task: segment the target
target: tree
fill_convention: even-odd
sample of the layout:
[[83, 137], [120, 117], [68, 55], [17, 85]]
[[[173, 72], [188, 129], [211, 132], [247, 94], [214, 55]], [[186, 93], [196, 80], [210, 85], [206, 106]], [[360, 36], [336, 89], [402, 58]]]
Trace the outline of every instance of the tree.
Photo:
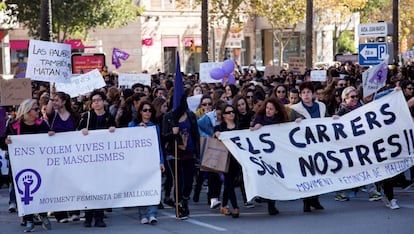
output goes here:
[[338, 39], [338, 53], [355, 53], [356, 51], [356, 49], [354, 45], [354, 36], [352, 32], [348, 31], [344, 31], [340, 36]]
[[[82, 35], [86, 38], [88, 30], [98, 27], [118, 27], [123, 26], [136, 19], [138, 15], [142, 14], [143, 9], [135, 6], [132, 0], [52, 0], [52, 12], [53, 17], [52, 24], [53, 37], [54, 41], [62, 42], [66, 39], [73, 37], [75, 35]], [[23, 24], [29, 31], [29, 36], [36, 38], [40, 37], [40, 0], [11, 0], [6, 3], [18, 5], [18, 16], [19, 22]]]
[[333, 51], [335, 55], [338, 51], [338, 40], [342, 32], [348, 27], [343, 27], [343, 25], [347, 25], [351, 20], [352, 14], [359, 11], [364, 8], [366, 4], [366, 0], [319, 0], [315, 2], [315, 13], [318, 17], [317, 16], [316, 28], [322, 28], [325, 26], [334, 25]]
[[283, 55], [285, 46], [287, 45], [293, 36], [298, 22], [303, 21], [305, 16], [306, 8], [306, 1], [304, 0], [291, 1], [277, 0], [254, 0], [253, 3], [255, 7], [255, 13], [259, 16], [264, 17], [272, 27], [273, 36], [279, 47], [279, 55], [278, 53], [279, 66], [282, 66], [283, 62]]
[[[410, 48], [413, 44], [406, 44], [409, 42], [414, 43], [414, 4], [412, 4], [412, 0], [399, 0], [399, 32], [401, 48], [401, 51], [404, 51]], [[393, 1], [385, 0], [368, 0], [366, 5], [361, 11], [361, 23], [371, 23], [381, 21], [388, 22], [392, 22], [392, 17]], [[396, 30], [395, 26], [393, 30]]]
[[[225, 1], [221, 0], [209, 0], [208, 13], [208, 18], [209, 24], [213, 27], [220, 27], [225, 26], [222, 34], [221, 41], [218, 54], [218, 60], [223, 62], [225, 55], [225, 47], [227, 39], [229, 33], [232, 28], [236, 29], [241, 30], [243, 26], [243, 23], [240, 16], [249, 15], [252, 11], [250, 6], [252, 0], [229, 0]], [[185, 8], [189, 6], [189, 1], [183, 0], [176, 0], [180, 8]], [[195, 0], [195, 4], [191, 8], [195, 9], [201, 4], [203, 0]]]

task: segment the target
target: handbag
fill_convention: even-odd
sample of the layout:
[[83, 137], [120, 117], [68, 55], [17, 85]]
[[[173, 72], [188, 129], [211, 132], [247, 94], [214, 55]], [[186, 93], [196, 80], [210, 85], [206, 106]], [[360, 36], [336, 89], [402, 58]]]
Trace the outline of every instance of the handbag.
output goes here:
[[228, 153], [228, 150], [222, 142], [215, 138], [207, 137], [201, 137], [200, 141], [201, 145], [201, 157], [202, 161], [201, 162], [200, 171], [207, 171], [221, 173], [227, 173], [228, 171], [230, 160]]

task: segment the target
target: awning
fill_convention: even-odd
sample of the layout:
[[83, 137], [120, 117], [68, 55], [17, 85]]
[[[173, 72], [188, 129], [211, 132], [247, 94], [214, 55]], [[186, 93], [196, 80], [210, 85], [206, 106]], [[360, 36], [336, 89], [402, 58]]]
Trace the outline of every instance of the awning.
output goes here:
[[179, 47], [179, 41], [178, 36], [176, 37], [163, 37], [162, 40], [162, 46], [165, 47]]
[[27, 50], [29, 46], [29, 40], [10, 40], [10, 49], [13, 50]]
[[95, 46], [85, 46], [82, 41], [81, 39], [73, 39], [69, 40], [65, 40], [64, 42], [65, 44], [69, 44], [71, 45], [71, 49], [78, 49], [91, 48], [95, 48]]
[[195, 46], [200, 46], [202, 45], [202, 41], [200, 37], [186, 37], [188, 38], [184, 38], [184, 46], [186, 47], [190, 47], [191, 45], [191, 40], [193, 40], [195, 44]]

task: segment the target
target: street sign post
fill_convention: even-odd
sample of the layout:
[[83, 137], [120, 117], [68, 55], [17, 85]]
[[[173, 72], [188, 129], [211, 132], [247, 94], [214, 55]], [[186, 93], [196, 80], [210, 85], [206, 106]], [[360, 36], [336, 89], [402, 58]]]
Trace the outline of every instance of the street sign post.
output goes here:
[[363, 66], [368, 66], [377, 65], [379, 64], [387, 58], [388, 60], [388, 55], [391, 59], [393, 56], [392, 48], [392, 43], [368, 43], [364, 44], [359, 44], [359, 52], [358, 54], [359, 64]]
[[379, 22], [377, 23], [359, 24], [358, 27], [358, 33], [359, 37], [363, 38], [364, 37], [382, 37], [391, 36], [393, 32], [393, 27], [392, 23], [383, 22]]

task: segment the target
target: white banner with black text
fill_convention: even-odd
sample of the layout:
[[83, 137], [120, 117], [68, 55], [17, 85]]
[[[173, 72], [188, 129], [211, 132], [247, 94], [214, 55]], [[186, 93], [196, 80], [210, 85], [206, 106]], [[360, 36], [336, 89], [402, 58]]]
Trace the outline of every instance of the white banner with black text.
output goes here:
[[135, 127], [133, 128], [120, 128], [111, 133], [106, 129], [89, 131], [88, 135], [84, 136], [80, 131], [57, 133], [53, 136], [46, 134], [36, 134], [11, 136], [12, 144], [9, 145], [9, 150], [18, 206], [19, 216], [36, 213], [51, 211], [60, 211], [139, 206], [159, 204], [161, 192], [161, 178], [158, 135], [155, 127]]
[[400, 90], [359, 108], [335, 120], [331, 118], [304, 119], [299, 123], [294, 122], [265, 126], [255, 131], [246, 130], [222, 132], [219, 137], [241, 165], [248, 200], [258, 196], [269, 199], [280, 200], [292, 200], [361, 186], [383, 180], [394, 176], [405, 171], [414, 164], [414, 145], [413, 122], [405, 100]]

